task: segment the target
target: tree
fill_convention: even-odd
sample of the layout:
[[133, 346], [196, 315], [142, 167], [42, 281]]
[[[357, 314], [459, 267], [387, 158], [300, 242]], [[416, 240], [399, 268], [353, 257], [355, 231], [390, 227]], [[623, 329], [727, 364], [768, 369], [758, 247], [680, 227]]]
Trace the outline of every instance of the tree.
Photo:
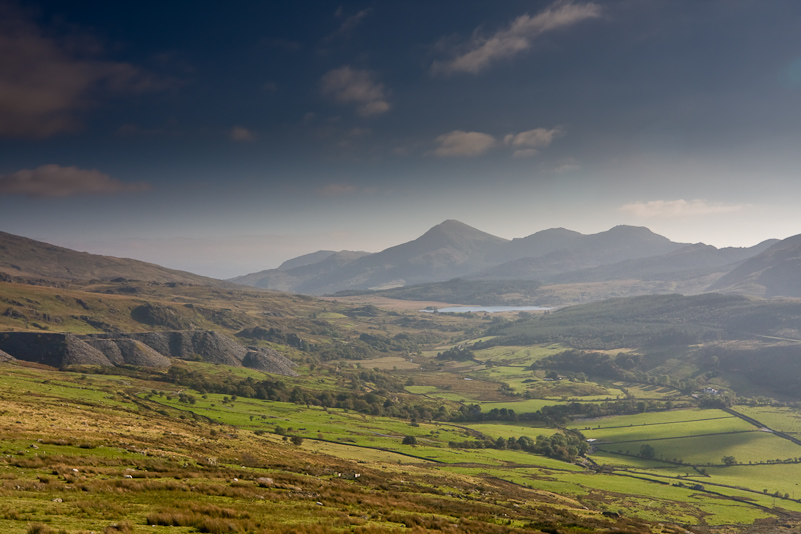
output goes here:
[[737, 462], [734, 456], [729, 455], [722, 457], [722, 462], [727, 466], [732, 466], [737, 464]]
[[304, 438], [300, 436], [291, 436], [291, 441], [294, 445], [299, 446], [304, 442]]
[[417, 440], [415, 436], [410, 435], [406, 435], [402, 440], [402, 444], [407, 445], [415, 445], [417, 444]]
[[639, 455], [644, 458], [650, 459], [655, 457], [656, 453], [655, 449], [651, 445], [645, 444], [641, 446]]

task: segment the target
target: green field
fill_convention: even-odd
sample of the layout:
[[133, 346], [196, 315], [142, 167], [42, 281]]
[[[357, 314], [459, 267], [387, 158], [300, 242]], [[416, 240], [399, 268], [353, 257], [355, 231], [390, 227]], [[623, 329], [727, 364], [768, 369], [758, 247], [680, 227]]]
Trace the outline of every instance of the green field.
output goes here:
[[[476, 431], [491, 438], [548, 435], [557, 430], [510, 422], [494, 422], [455, 424], [422, 421], [418, 423], [330, 408], [192, 392], [195, 404], [180, 401], [175, 387], [164, 384], [140, 383], [136, 378], [51, 372], [11, 366], [0, 377], [6, 402], [24, 392], [38, 404], [16, 404], [12, 415], [34, 422], [3, 439], [1, 451], [11, 458], [60, 457], [60, 463], [113, 462], [119, 474], [126, 468], [136, 469], [140, 458], [186, 458], [193, 447], [201, 447], [201, 454], [192, 453], [189, 465], [201, 466], [205, 455], [228, 456], [227, 448], [257, 431], [265, 448], [287, 447], [283, 434], [305, 438], [295, 450], [344, 462], [367, 462], [378, 468], [437, 469], [438, 473], [509, 481], [546, 496], [568, 504], [573, 497], [600, 510], [626, 510], [627, 516], [644, 520], [713, 525], [751, 522], [771, 515], [768, 511], [733, 500], [710, 500], [709, 493], [671, 485], [683, 480], [686, 485], [700, 483], [728, 496], [750, 498], [771, 509], [776, 491], [782, 493], [777, 506], [801, 512], [801, 505], [782, 496], [794, 492], [794, 483], [774, 481], [778, 472], [801, 474], [799, 465], [704, 466], [708, 462], [719, 464], [722, 454], [733, 454], [740, 463], [795, 452], [800, 448], [769, 433], [760, 432], [743, 421], [718, 410], [679, 410], [579, 421], [572, 425], [585, 433], [613, 443], [596, 445], [595, 461], [611, 467], [610, 473], [597, 473], [584, 467], [517, 450], [449, 448], [448, 443], [474, 440]], [[689, 467], [617, 455], [613, 449], [622, 445], [634, 450], [646, 443], [653, 445], [659, 456], [675, 456], [707, 468], [706, 478]], [[61, 514], [48, 499], [30, 496], [20, 503], [31, 512], [18, 517], [6, 508], [6, 516], [44, 520]], [[87, 442], [39, 443], [35, 451], [29, 446], [54, 427], [65, 435], [81, 431]], [[142, 424], [160, 405], [176, 430], [175, 434]], [[43, 475], [36, 461], [17, 468], [16, 480], [26, 480], [33, 487]], [[553, 401], [533, 400], [508, 403], [484, 403], [482, 408], [524, 406], [531, 410]], [[192, 368], [225, 377], [226, 369], [195, 363]], [[106, 419], [113, 420], [126, 445], [121, 445], [107, 430]], [[19, 533], [18, 520], [0, 520], [0, 528]], [[716, 432], [714, 436], [682, 438], [674, 436], [703, 430]], [[240, 470], [244, 451], [225, 461], [231, 468]], [[219, 478], [195, 475], [195, 484], [219, 484]], [[138, 500], [141, 511], [156, 504], [156, 495]], [[60, 409], [60, 416], [33, 418], [33, 413]], [[404, 436], [415, 436], [418, 445], [403, 445]], [[104, 520], [100, 517], [86, 522], [100, 530]], [[409, 386], [406, 390], [428, 392], [432, 386]], [[97, 493], [96, 506], [109, 506], [105, 497]], [[143, 521], [144, 511], [128, 514], [135, 521]], [[88, 413], [97, 414], [88, 425], [80, 424]], [[116, 420], [122, 412], [131, 414], [125, 424]], [[298, 377], [289, 382], [302, 384], [310, 378]], [[14, 426], [7, 413], [3, 423], [9, 428]], [[290, 511], [273, 508], [277, 518]], [[200, 430], [204, 438], [187, 438]], [[97, 471], [98, 481], [109, 472]], [[78, 523], [60, 523], [70, 529]], [[99, 484], [89, 477], [84, 484]], [[248, 478], [244, 470], [236, 478]], [[207, 429], [219, 429], [214, 436]], [[334, 380], [327, 387], [337, 388]]]

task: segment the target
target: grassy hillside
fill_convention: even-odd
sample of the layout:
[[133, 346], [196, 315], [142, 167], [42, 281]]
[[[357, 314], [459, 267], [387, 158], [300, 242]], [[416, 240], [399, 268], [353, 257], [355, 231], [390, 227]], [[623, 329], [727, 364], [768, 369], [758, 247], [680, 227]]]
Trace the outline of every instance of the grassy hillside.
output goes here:
[[[571, 372], [600, 373], [612, 377], [635, 377], [641, 381], [658, 381], [689, 389], [716, 378], [740, 395], [786, 395], [798, 398], [801, 361], [796, 356], [801, 345], [801, 302], [795, 300], [769, 301], [731, 295], [706, 294], [690, 297], [671, 295], [616, 299], [563, 309], [549, 314], [494, 325], [486, 331], [492, 337], [479, 346], [525, 345], [535, 343], [560, 343], [588, 353], [569, 352], [539, 364]], [[633, 360], [627, 355], [633, 348], [639, 356]]]
[[221, 281], [187, 272], [174, 270], [137, 260], [98, 255], [77, 251], [6, 233], [0, 231], [0, 280], [8, 281], [26, 279], [69, 280], [69, 281], [108, 280], [119, 278], [160, 282], [187, 283], [210, 285], [227, 285]]
[[[121, 281], [80, 284], [68, 289], [0, 282], [0, 322], [6, 330], [90, 333], [210, 329], [239, 344], [273, 348], [297, 362], [297, 376], [272, 375], [252, 369], [178, 360], [168, 368], [73, 366], [62, 371], [24, 362], [0, 363], [0, 444], [7, 475], [0, 483], [7, 504], [0, 505], [0, 529], [4, 532], [149, 532], [169, 526], [177, 532], [397, 532], [417, 530], [452, 532], [677, 532], [717, 527], [770, 532], [801, 519], [801, 500], [791, 486], [770, 478], [778, 462], [794, 473], [801, 457], [793, 417], [797, 407], [758, 397], [734, 399], [730, 391], [757, 387], [758, 370], [735, 371], [732, 361], [745, 370], [751, 349], [790, 346], [798, 325], [798, 304], [719, 296], [624, 299], [515, 319], [431, 314], [275, 293], [189, 285]], [[783, 362], [783, 377], [798, 377], [790, 351]], [[703, 393], [702, 388], [716, 388], [721, 394]]]

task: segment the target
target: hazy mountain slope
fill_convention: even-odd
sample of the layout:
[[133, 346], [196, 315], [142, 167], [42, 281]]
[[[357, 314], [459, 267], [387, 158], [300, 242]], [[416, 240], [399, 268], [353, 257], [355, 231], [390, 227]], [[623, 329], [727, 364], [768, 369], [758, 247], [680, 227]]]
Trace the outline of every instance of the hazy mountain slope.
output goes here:
[[[319, 253], [324, 251], [314, 253], [289, 260], [276, 269], [270, 269], [230, 279], [230, 282], [262, 288], [293, 292], [298, 292], [300, 287], [304, 282], [324, 276], [360, 258], [371, 254], [366, 252], [342, 251], [324, 255]], [[310, 259], [316, 255], [323, 258], [320, 262], [306, 263], [303, 258]], [[293, 267], [285, 268], [286, 265], [297, 265]]]
[[[617, 263], [624, 260], [663, 255], [682, 248], [685, 244], [675, 243], [643, 227], [617, 226], [609, 230], [598, 234], [585, 235], [562, 229], [557, 229], [541, 232], [504, 246], [498, 256], [502, 258], [514, 258], [501, 264], [486, 270], [472, 274], [470, 278], [499, 279], [523, 279], [545, 281], [554, 276], [564, 273]], [[513, 257], [520, 254], [527, 255], [515, 258]], [[559, 239], [563, 239], [561, 247]]]
[[326, 250], [320, 250], [315, 252], [303, 255], [283, 262], [277, 269], [280, 270], [289, 270], [298, 267], [315, 264], [324, 260], [330, 256], [336, 253], [336, 251]]
[[576, 246], [585, 236], [577, 232], [561, 228], [553, 228], [540, 231], [526, 237], [513, 239], [499, 249], [494, 258], [498, 264], [523, 258], [528, 258], [544, 256], [551, 253], [563, 250], [568, 250]]
[[699, 277], [717, 273], [728, 272], [741, 262], [758, 254], [777, 242], [777, 240], [768, 240], [752, 247], [742, 248], [729, 247], [720, 249], [713, 246], [700, 243], [686, 246], [667, 254], [628, 260], [599, 267], [556, 275], [547, 280], [552, 283], [570, 283], [628, 279], [645, 279], [650, 278], [683, 280], [689, 277]]
[[297, 286], [297, 291], [313, 294], [325, 294], [348, 288], [355, 289], [365, 289], [406, 285], [416, 283], [447, 280], [491, 265], [491, 253], [508, 241], [453, 220], [448, 220], [431, 229], [417, 239], [356, 260], [329, 274], [311, 279]]
[[210, 285], [226, 284], [222, 281], [182, 271], [174, 270], [137, 260], [98, 255], [76, 251], [0, 231], [0, 273], [5, 273], [11, 277], [56, 279], [65, 280], [105, 280], [120, 278], [160, 282], [177, 282]]
[[787, 297], [801, 297], [801, 233], [776, 243], [757, 255], [751, 258], [721, 278], [708, 289], [715, 291], [723, 291], [747, 294], [766, 297], [782, 296]]
[[513, 240], [501, 248], [496, 258], [498, 263], [526, 258], [535, 258], [557, 253], [563, 253], [555, 257], [563, 257], [564, 253], [570, 253], [577, 258], [586, 258], [599, 264], [610, 263], [628, 259], [664, 254], [677, 249], [683, 246], [655, 233], [644, 227], [638, 227], [621, 225], [604, 232], [586, 235], [561, 228], [545, 230], [521, 239]]

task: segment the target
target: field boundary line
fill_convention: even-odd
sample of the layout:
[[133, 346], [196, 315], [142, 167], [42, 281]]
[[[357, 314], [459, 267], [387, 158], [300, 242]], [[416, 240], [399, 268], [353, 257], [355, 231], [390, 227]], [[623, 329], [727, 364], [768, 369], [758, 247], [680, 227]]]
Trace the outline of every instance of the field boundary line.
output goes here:
[[688, 439], [698, 437], [702, 437], [748, 433], [758, 432], [760, 430], [743, 430], [739, 431], [735, 431], [711, 433], [677, 436], [659, 438], [643, 439], [608, 442], [600, 442], [596, 441], [593, 445], [599, 446], [616, 444], [627, 443], [632, 443], [681, 439]]
[[749, 423], [762, 429], [763, 428], [768, 430], [775, 435], [779, 437], [790, 441], [797, 445], [801, 446], [801, 440], [790, 435], [784, 432], [772, 429], [753, 418], [727, 407], [723, 407], [722, 410]]
[[722, 416], [724, 417], [718, 417], [699, 419], [667, 422], [653, 423], [644, 423], [635, 425], [631, 425], [611, 426], [608, 427], [590, 428], [586, 430], [602, 430], [606, 429], [629, 428], [634, 428], [644, 426], [652, 426], [673, 424], [684, 423], [690, 423], [700, 421], [705, 421], [725, 419], [730, 419], [731, 417]]

